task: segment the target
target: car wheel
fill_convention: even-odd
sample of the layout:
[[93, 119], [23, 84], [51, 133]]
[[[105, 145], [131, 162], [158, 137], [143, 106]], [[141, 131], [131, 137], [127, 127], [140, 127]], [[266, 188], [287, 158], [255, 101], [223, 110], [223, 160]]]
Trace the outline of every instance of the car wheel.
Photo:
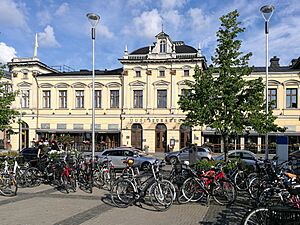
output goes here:
[[210, 160], [209, 159], [205, 157], [204, 157], [202, 158], [201, 159], [201, 160], [206, 161]]
[[170, 161], [170, 165], [171, 163], [172, 165], [177, 163], [178, 159], [175, 157], [171, 157], [169, 161]]
[[146, 171], [148, 171], [150, 167], [150, 163], [148, 162], [144, 162], [141, 166], [141, 170]]

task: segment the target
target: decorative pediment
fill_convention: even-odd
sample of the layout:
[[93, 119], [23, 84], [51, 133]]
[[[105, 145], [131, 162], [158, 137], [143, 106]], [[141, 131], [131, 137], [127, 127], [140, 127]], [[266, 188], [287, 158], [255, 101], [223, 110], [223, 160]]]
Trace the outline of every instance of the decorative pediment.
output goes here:
[[39, 87], [44, 88], [51, 88], [54, 86], [52, 84], [48, 83], [43, 83], [39, 85]]
[[86, 85], [85, 84], [81, 82], [78, 82], [71, 85], [73, 88], [84, 88]]
[[32, 86], [32, 84], [24, 81], [16, 85], [19, 87], [28, 87]]
[[188, 80], [180, 80], [182, 81], [178, 81], [177, 84], [179, 86], [187, 85]]
[[143, 70], [142, 67], [141, 67], [137, 66], [139, 67], [134, 67], [133, 70], [135, 71], [139, 71]]
[[270, 87], [271, 86], [277, 86], [282, 84], [282, 83], [276, 80], [270, 80], [268, 82]]
[[130, 86], [145, 86], [146, 83], [141, 81], [132, 81], [134, 82], [130, 82], [129, 85]]
[[296, 85], [297, 87], [300, 83], [298, 80], [288, 80], [284, 82], [284, 85], [287, 86], [291, 86]]
[[162, 71], [167, 70], [167, 68], [163, 66], [161, 66], [157, 68], [157, 70]]
[[121, 87], [121, 84], [116, 82], [111, 82], [107, 84], [106, 85], [106, 86], [111, 88], [112, 87]]
[[70, 85], [66, 83], [59, 83], [54, 86], [57, 88], [68, 88]]
[[163, 80], [160, 80], [153, 83], [154, 86], [167, 86], [171, 83]]
[[188, 65], [184, 65], [182, 68], [182, 70], [188, 70], [192, 68], [192, 67]]
[[[99, 82], [95, 82], [95, 87], [97, 88], [101, 88], [105, 85]], [[91, 88], [92, 87], [92, 83], [91, 83], [87, 86]]]

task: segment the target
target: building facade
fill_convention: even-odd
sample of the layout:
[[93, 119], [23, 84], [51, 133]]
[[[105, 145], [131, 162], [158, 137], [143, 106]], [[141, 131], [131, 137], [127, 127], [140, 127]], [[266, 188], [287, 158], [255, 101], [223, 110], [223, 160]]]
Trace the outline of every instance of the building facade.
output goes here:
[[[223, 148], [220, 136], [213, 130], [208, 127], [188, 127], [181, 125], [185, 115], [179, 108], [178, 101], [180, 95], [185, 94], [188, 88], [185, 84], [187, 80], [192, 80], [195, 66], [205, 70], [207, 66], [205, 57], [201, 54], [201, 49], [196, 49], [186, 44], [182, 41], [173, 41], [165, 32], [160, 32], [152, 45], [140, 48], [130, 53], [125, 48], [124, 55], [119, 60], [124, 67], [113, 70], [95, 70], [95, 121], [96, 145], [97, 149], [114, 147], [123, 145], [132, 146], [152, 152], [164, 152], [170, 150], [178, 150], [190, 142], [199, 144], [210, 143], [217, 152]], [[20, 94], [12, 106], [20, 112], [20, 118], [23, 122], [21, 128], [18, 123], [13, 123], [13, 130], [22, 134], [8, 135], [13, 150], [28, 147], [33, 139], [56, 139], [61, 136], [69, 135], [74, 138], [75, 147], [81, 148], [90, 147], [92, 116], [91, 92], [92, 88], [92, 71], [85, 70], [66, 72], [60, 72], [40, 62], [37, 57], [31, 58], [15, 58], [8, 64], [12, 75], [11, 79], [14, 90], [19, 90]], [[293, 146], [300, 142], [300, 128], [299, 89], [300, 59], [293, 60], [290, 66], [279, 66], [279, 58], [273, 57], [271, 61], [269, 72], [269, 99], [275, 101], [274, 114], [279, 117], [276, 121], [280, 126], [287, 127], [290, 145]], [[264, 136], [250, 130], [246, 135], [231, 138], [236, 148], [251, 148], [259, 151], [264, 148]], [[253, 79], [259, 77], [265, 78], [265, 68], [255, 67], [250, 76], [244, 79]], [[277, 134], [270, 134], [270, 143], [274, 142]]]

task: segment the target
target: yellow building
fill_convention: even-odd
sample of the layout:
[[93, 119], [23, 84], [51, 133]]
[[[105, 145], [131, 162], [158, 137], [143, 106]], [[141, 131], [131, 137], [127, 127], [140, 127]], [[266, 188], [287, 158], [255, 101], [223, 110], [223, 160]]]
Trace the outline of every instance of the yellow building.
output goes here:
[[[183, 126], [181, 121], [185, 116], [178, 106], [179, 95], [184, 94], [188, 88], [185, 84], [185, 80], [191, 80], [196, 65], [206, 70], [206, 60], [200, 50], [187, 45], [182, 41], [173, 41], [165, 32], [160, 32], [156, 37], [154, 44], [137, 49], [129, 53], [126, 47], [123, 57], [119, 59], [124, 67], [113, 70], [95, 70], [95, 119], [96, 145], [97, 149], [125, 145], [145, 149], [149, 148], [149, 152], [164, 152], [170, 147], [177, 151], [189, 142], [200, 144], [207, 142], [213, 143], [216, 151], [223, 148], [220, 138], [212, 129], [197, 127], [191, 128]], [[91, 147], [82, 143], [88, 143], [91, 139], [92, 110], [91, 99], [92, 76], [91, 71], [85, 70], [66, 72], [61, 72], [49, 67], [35, 58], [15, 58], [8, 64], [12, 75], [13, 90], [20, 90], [20, 95], [12, 106], [21, 112], [22, 119], [25, 123], [22, 128], [22, 135], [10, 135], [13, 150], [29, 146], [34, 137], [37, 140], [41, 138], [56, 139], [60, 136], [69, 134], [75, 138], [75, 147], [80, 149]], [[278, 116], [277, 124], [287, 127], [290, 144], [300, 143], [300, 137], [299, 84], [300, 59], [296, 60], [289, 66], [283, 67], [279, 66], [278, 58], [272, 58], [269, 73], [269, 97], [276, 102], [274, 114]], [[236, 138], [236, 145], [240, 148], [247, 148], [251, 146], [259, 150], [264, 148], [264, 137], [250, 130], [248, 135], [241, 136]], [[249, 78], [265, 77], [265, 68], [255, 67]], [[12, 127], [16, 131], [21, 129], [16, 122]], [[275, 134], [270, 134], [270, 141], [274, 141]]]

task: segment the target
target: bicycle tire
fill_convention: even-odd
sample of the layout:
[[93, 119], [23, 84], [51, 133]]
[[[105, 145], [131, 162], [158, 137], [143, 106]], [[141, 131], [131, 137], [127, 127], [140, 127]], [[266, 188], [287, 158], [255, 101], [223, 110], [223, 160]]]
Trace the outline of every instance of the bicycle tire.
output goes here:
[[117, 179], [113, 184], [111, 190], [111, 198], [112, 202], [116, 207], [121, 208], [125, 208], [132, 204], [136, 199], [137, 197], [136, 193], [136, 189], [134, 185], [130, 180], [124, 179]]
[[61, 176], [61, 187], [65, 190], [68, 195], [69, 192], [69, 185], [68, 178], [65, 173]]
[[268, 213], [269, 209], [267, 208], [257, 208], [247, 213], [243, 220], [242, 224], [245, 225], [268, 225]]
[[15, 196], [17, 193], [18, 188], [16, 180], [13, 175], [7, 174], [1, 174], [0, 179], [0, 191], [2, 195], [9, 197]]
[[221, 179], [216, 182], [217, 185], [213, 187], [212, 194], [214, 199], [218, 204], [223, 205], [229, 205], [233, 203], [236, 199], [237, 197], [237, 193], [235, 185], [229, 180], [225, 179]]
[[234, 184], [235, 184], [237, 189], [241, 191], [243, 191], [247, 190], [249, 185], [248, 186], [248, 181], [246, 173], [243, 172], [243, 171], [239, 171], [235, 174], [234, 179]]
[[27, 169], [24, 175], [26, 180], [27, 186], [31, 187], [35, 187], [40, 185], [42, 183], [41, 176], [42, 178], [41, 173], [36, 167], [31, 167]]
[[[191, 177], [184, 181], [184, 182], [181, 188], [182, 190], [182, 194], [185, 198], [187, 203], [193, 200], [194, 201], [198, 201], [202, 199], [205, 194], [204, 190], [203, 189], [197, 181], [192, 177]], [[197, 195], [194, 194], [197, 193]]]
[[172, 205], [174, 200], [174, 187], [171, 187], [174, 185], [170, 182], [164, 181], [158, 181], [154, 183], [153, 183], [149, 189], [150, 199], [151, 205], [156, 209], [159, 211], [165, 211], [169, 209]]

